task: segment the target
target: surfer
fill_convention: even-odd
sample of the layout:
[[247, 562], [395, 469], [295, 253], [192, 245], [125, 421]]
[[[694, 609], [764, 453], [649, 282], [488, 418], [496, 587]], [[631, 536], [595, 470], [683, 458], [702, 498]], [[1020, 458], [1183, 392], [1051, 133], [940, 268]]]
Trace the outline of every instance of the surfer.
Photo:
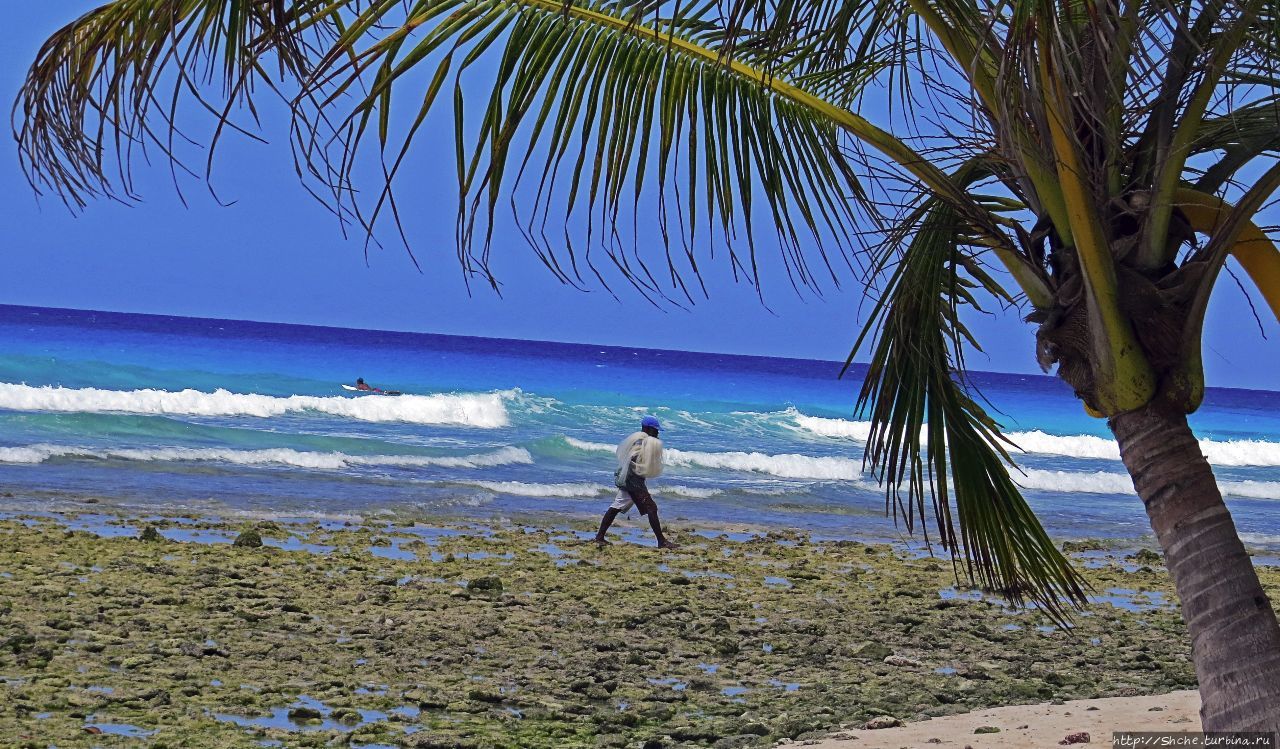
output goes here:
[[355, 385], [342, 384], [342, 388], [349, 391], [354, 391], [391, 396], [398, 396], [404, 394], [400, 391], [396, 390], [386, 390], [368, 385], [362, 378], [357, 378]]
[[659, 438], [660, 422], [654, 416], [645, 416], [641, 423], [641, 430], [626, 437], [617, 448], [618, 467], [615, 473], [615, 484], [618, 488], [617, 496], [604, 515], [594, 541], [599, 545], [607, 545], [606, 532], [619, 513], [628, 511], [632, 506], [637, 507], [641, 515], [646, 515], [657, 540], [658, 547], [662, 549], [674, 549], [679, 547], [665, 538], [658, 515], [658, 508], [646, 486], [646, 479], [655, 478], [662, 473], [662, 442]]

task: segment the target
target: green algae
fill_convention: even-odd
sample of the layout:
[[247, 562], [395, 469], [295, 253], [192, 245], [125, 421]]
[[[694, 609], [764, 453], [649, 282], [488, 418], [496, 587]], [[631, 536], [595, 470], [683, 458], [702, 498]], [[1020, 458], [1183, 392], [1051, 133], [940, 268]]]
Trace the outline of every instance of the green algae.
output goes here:
[[[152, 747], [256, 747], [266, 740], [297, 746], [363, 743], [427, 747], [761, 746], [883, 718], [915, 719], [1017, 702], [1162, 692], [1195, 686], [1186, 637], [1166, 574], [1111, 565], [1084, 571], [1093, 588], [1156, 603], [1133, 611], [1104, 601], [1077, 615], [1069, 632], [1031, 610], [1015, 611], [980, 591], [957, 590], [948, 566], [929, 559], [903, 559], [889, 547], [843, 542], [819, 543], [789, 532], [743, 541], [695, 539], [674, 554], [622, 543], [599, 550], [551, 530], [500, 526], [414, 539], [415, 560], [372, 555], [373, 538], [411, 535], [413, 527], [257, 527], [261, 533], [334, 548], [328, 553], [190, 543], [141, 544], [129, 537], [102, 538], [43, 519], [30, 526], [11, 518], [0, 525], [0, 646], [0, 735], [41, 746], [130, 746], [143, 735]], [[98, 724], [137, 728], [136, 736], [85, 733]], [[226, 533], [233, 527], [205, 520], [185, 525]], [[1262, 578], [1274, 596], [1279, 578], [1264, 568]]]

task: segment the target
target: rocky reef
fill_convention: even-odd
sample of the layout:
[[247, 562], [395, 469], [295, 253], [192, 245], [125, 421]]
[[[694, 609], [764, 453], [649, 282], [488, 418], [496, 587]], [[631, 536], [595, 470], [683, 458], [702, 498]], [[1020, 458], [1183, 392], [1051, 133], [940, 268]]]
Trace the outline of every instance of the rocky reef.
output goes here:
[[[133, 746], [143, 737], [151, 747], [328, 746], [381, 747], [752, 747], [875, 721], [887, 723], [1011, 703], [1159, 692], [1195, 686], [1189, 647], [1167, 576], [1155, 558], [1092, 550], [1079, 557], [1098, 600], [1063, 629], [1035, 610], [1014, 610], [992, 595], [958, 586], [949, 563], [855, 542], [817, 542], [789, 533], [734, 537], [680, 533], [684, 546], [671, 554], [629, 542], [598, 549], [572, 530], [517, 525], [436, 527], [414, 524], [229, 523], [199, 518], [149, 518], [145, 542], [126, 519], [107, 520], [95, 531], [71, 516], [0, 518], [0, 734], [17, 746]], [[1280, 576], [1267, 568], [1263, 579], [1274, 596]], [[262, 546], [232, 540], [258, 537]]]

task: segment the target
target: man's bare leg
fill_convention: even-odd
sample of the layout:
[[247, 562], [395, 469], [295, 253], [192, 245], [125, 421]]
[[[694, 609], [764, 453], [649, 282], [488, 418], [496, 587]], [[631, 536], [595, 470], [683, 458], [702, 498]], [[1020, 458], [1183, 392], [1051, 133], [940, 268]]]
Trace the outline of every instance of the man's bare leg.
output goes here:
[[603, 545], [608, 543], [605, 537], [607, 531], [617, 516], [620, 512], [618, 509], [610, 507], [603, 516], [600, 527], [593, 542]]
[[658, 543], [658, 548], [665, 549], [672, 549], [679, 548], [678, 545], [667, 540], [664, 535], [656, 506], [648, 512], [649, 521]]

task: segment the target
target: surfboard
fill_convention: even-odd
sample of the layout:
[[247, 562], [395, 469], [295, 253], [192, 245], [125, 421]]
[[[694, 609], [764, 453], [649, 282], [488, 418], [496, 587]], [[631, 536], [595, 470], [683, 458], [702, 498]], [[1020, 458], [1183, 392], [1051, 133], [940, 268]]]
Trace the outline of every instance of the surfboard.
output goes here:
[[361, 390], [354, 386], [343, 383], [341, 386], [344, 390], [365, 393], [371, 395], [402, 395], [402, 391], [388, 391], [366, 390]]

